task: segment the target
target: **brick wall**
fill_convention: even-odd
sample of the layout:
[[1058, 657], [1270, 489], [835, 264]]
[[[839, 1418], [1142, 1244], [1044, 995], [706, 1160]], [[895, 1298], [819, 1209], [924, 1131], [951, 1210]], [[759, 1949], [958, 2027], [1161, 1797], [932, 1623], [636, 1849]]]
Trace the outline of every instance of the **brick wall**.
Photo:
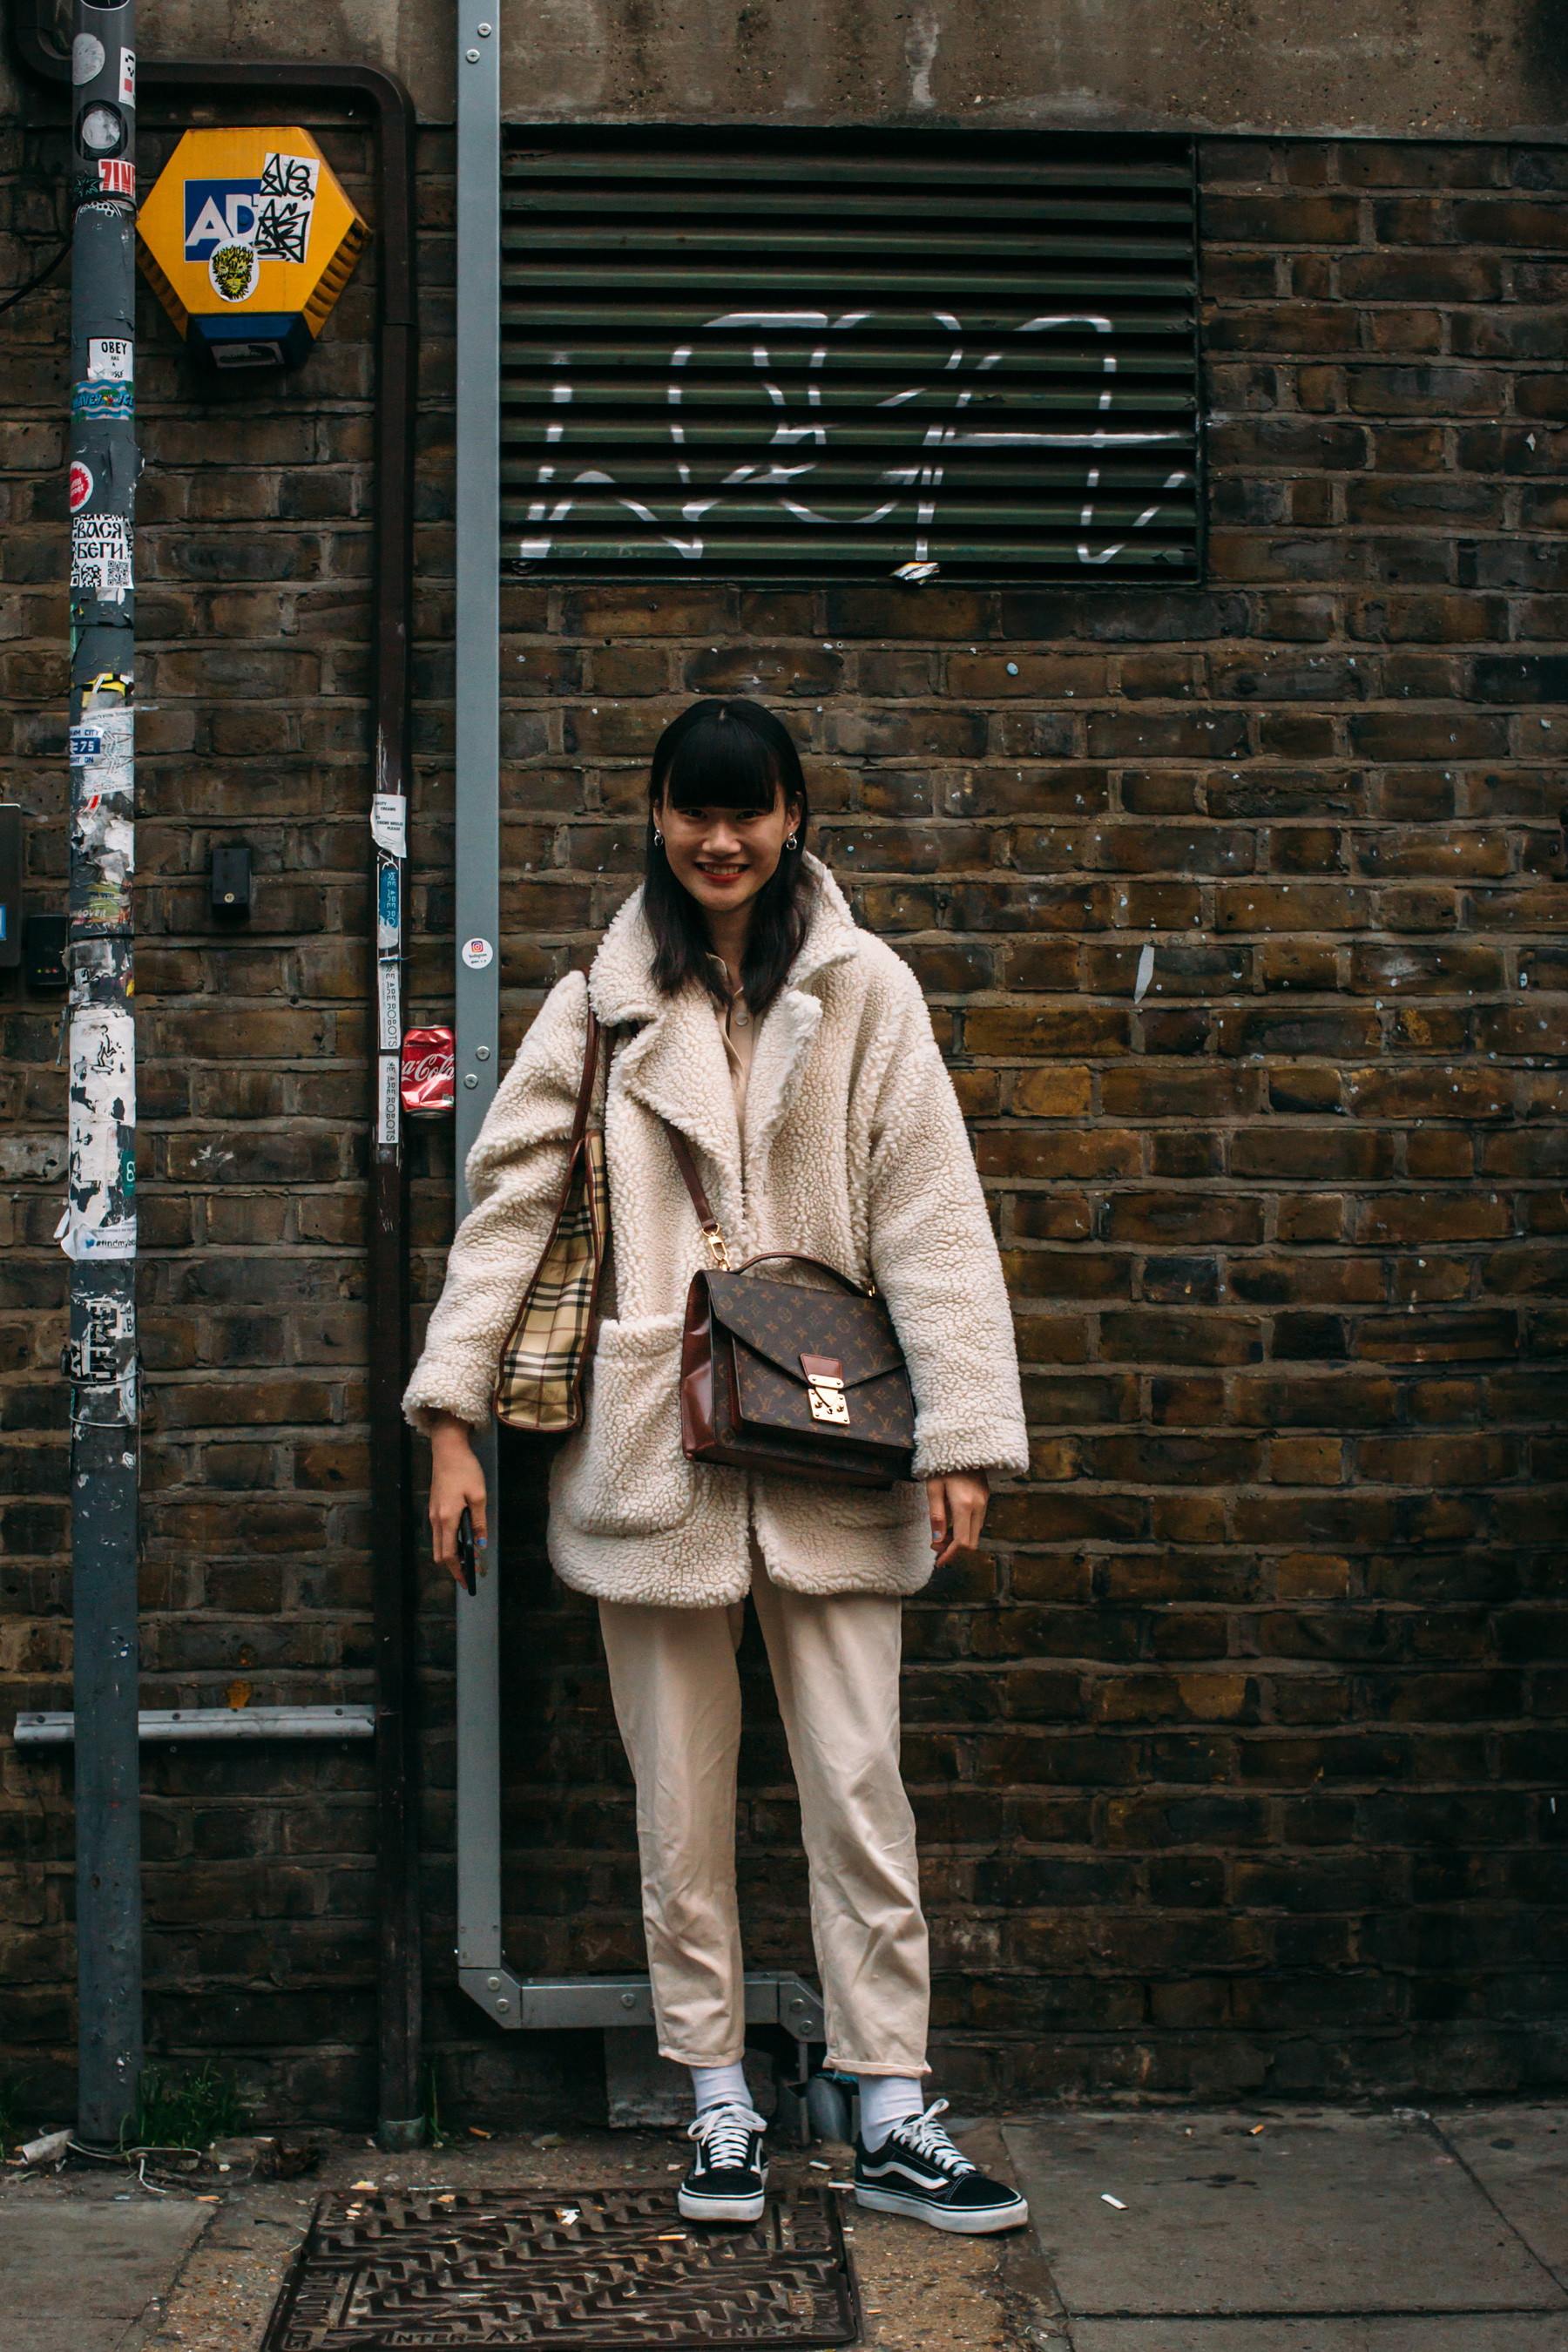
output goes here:
[[[1561, 2079], [1568, 164], [1510, 149], [1227, 143], [1204, 157], [1211, 578], [1204, 591], [609, 588], [533, 579], [503, 593], [503, 1003], [508, 1044], [631, 885], [646, 758], [659, 727], [697, 692], [746, 690], [777, 702], [807, 751], [817, 839], [863, 919], [921, 972], [973, 1126], [1017, 1306], [1036, 1457], [999, 1496], [984, 1558], [910, 1604], [906, 1769], [921, 1820], [944, 2085], [969, 2098], [1464, 2089]], [[143, 396], [143, 1273], [155, 1416], [147, 1444], [149, 1697], [213, 1701], [237, 1675], [261, 1699], [367, 1687], [359, 1253], [369, 272], [364, 265], [303, 376], [254, 404], [194, 395], [150, 305]], [[216, 2045], [280, 2107], [369, 2106], [368, 1762], [356, 1752], [148, 1759], [153, 2033], [168, 2049]], [[539, 1466], [509, 1450], [506, 1738], [509, 1951], [527, 1967], [639, 1965], [631, 1806], [588, 1606], [550, 1582], [538, 1536]], [[52, 1008], [1, 998], [9, 1123], [0, 1433], [17, 1499], [6, 1505], [3, 1666], [15, 1704], [65, 1705], [62, 1406], [53, 1370], [64, 1276], [49, 1242], [62, 1116]], [[2, 328], [24, 383], [8, 478], [7, 681], [18, 711], [5, 789], [49, 817], [33, 835], [39, 901], [63, 864], [59, 297], [22, 307]], [[426, 273], [414, 1010], [445, 1008], [450, 959], [450, 152], [423, 145]], [[451, 1989], [451, 1599], [432, 1588], [424, 1639], [430, 2036], [447, 2106], [482, 2118], [592, 2106], [591, 2042], [494, 2036]], [[62, 2066], [68, 2053], [68, 1779], [0, 1749], [18, 2072]], [[741, 1876], [757, 1964], [809, 1965], [793, 1801], [754, 1634]], [[216, 940], [199, 910], [208, 843], [243, 829], [263, 866], [257, 917], [242, 942]], [[449, 1225], [450, 1136], [412, 1139], [416, 1289], [437, 1289]], [[341, 133], [333, 155], [368, 211], [363, 153]]]
[[[373, 243], [302, 375], [196, 391], [177, 336], [143, 284], [139, 307], [137, 952], [141, 1340], [148, 1376], [142, 1491], [143, 1705], [216, 1705], [240, 1681], [261, 1702], [369, 1696], [364, 1265], [367, 578], [372, 529]], [[374, 2101], [374, 1837], [369, 1748], [300, 1746], [251, 1750], [143, 1749], [147, 2024], [153, 2049], [221, 2052], [266, 2085], [279, 2051], [283, 2101], [363, 2107]], [[1, 995], [0, 1429], [4, 1709], [70, 1705], [66, 1389], [58, 1373], [68, 1268], [52, 1240], [64, 1158], [65, 1072], [56, 1065], [60, 998], [29, 1000], [8, 974]], [[68, 271], [5, 318], [4, 662], [7, 730], [1, 794], [27, 806], [33, 904], [65, 905], [67, 534], [62, 455], [68, 392]], [[75, 2037], [69, 1762], [0, 1748], [1, 2074], [58, 2082]], [[6, 154], [10, 283], [55, 243], [66, 156], [61, 138], [34, 131]], [[250, 843], [257, 872], [253, 917], [226, 930], [207, 911], [210, 851], [229, 837]], [[374, 219], [370, 141], [356, 130], [321, 129], [322, 145], [362, 211]], [[174, 143], [155, 131], [142, 140], [145, 187]]]

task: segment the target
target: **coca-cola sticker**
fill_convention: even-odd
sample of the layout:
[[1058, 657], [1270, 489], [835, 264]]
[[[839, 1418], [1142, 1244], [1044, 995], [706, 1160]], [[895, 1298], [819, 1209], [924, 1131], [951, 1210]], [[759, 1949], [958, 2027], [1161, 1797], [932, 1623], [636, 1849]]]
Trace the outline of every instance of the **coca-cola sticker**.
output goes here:
[[487, 968], [493, 960], [494, 950], [490, 942], [482, 937], [473, 937], [464, 942], [461, 949], [462, 961], [468, 968], [478, 971]]
[[94, 487], [94, 478], [89, 467], [81, 459], [74, 459], [70, 465], [68, 485], [68, 501], [70, 512], [74, 514], [90, 499]]

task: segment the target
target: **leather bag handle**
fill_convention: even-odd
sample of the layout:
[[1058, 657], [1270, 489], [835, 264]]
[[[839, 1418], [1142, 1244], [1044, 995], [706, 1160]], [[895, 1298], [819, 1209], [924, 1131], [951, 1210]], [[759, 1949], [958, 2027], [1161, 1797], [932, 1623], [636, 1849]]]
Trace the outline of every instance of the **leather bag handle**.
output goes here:
[[792, 1251], [766, 1251], [758, 1254], [733, 1271], [741, 1275], [763, 1263], [780, 1261], [797, 1263], [827, 1274], [855, 1296], [864, 1298], [876, 1297], [875, 1286], [859, 1283], [828, 1263], [805, 1254]]

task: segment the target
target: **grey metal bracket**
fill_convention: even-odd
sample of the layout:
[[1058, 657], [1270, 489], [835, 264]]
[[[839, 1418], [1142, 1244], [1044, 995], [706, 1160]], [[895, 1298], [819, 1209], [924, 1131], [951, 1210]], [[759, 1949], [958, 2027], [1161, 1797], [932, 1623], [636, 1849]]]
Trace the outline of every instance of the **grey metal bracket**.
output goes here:
[[[367, 1704], [139, 1710], [138, 1737], [141, 1742], [209, 1740], [248, 1742], [265, 1739], [374, 1738], [374, 1708]], [[75, 1716], [67, 1712], [20, 1712], [16, 1720], [15, 1741], [17, 1748], [67, 1745], [75, 1742]]]
[[[652, 2028], [655, 2020], [649, 1981], [646, 1976], [521, 1978], [502, 1963], [491, 1969], [459, 1968], [459, 1984], [505, 2029]], [[826, 2040], [822, 1998], [793, 1972], [756, 1971], [745, 1976], [745, 2017], [748, 2024], [777, 2024], [801, 2044]]]

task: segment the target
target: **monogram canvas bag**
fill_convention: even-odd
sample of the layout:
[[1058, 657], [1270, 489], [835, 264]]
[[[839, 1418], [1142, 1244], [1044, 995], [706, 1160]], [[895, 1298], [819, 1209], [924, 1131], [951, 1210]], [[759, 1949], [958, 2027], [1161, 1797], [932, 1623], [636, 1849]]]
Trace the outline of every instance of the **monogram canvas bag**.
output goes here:
[[[915, 1406], [904, 1357], [885, 1302], [823, 1262], [796, 1253], [769, 1253], [734, 1270], [685, 1138], [666, 1121], [667, 1132], [714, 1263], [694, 1276], [689, 1290], [682, 1344], [680, 1391], [683, 1452], [691, 1459], [831, 1483], [884, 1488], [912, 1475]], [[762, 1276], [752, 1268], [773, 1263], [796, 1263], [835, 1285], [831, 1290]]]

